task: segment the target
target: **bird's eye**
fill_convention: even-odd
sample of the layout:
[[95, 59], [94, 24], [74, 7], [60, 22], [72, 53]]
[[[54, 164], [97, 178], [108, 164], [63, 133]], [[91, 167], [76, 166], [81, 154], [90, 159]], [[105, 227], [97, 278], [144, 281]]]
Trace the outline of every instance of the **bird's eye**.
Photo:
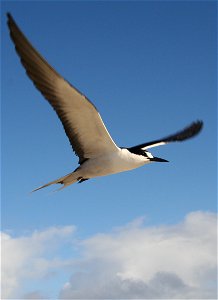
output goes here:
[[145, 151], [143, 151], [143, 155], [146, 157], [149, 157], [147, 152]]

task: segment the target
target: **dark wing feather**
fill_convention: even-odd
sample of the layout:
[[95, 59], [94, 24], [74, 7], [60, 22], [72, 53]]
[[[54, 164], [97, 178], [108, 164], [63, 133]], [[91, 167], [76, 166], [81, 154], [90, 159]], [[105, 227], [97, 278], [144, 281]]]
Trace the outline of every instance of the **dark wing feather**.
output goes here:
[[144, 150], [161, 145], [167, 144], [173, 142], [180, 142], [193, 137], [197, 135], [201, 130], [203, 126], [203, 122], [201, 121], [196, 121], [182, 130], [174, 134], [168, 136], [164, 138], [157, 140], [156, 140], [142, 144], [129, 148], [128, 149], [133, 152], [133, 151], [137, 151], [138, 149], [142, 149]]
[[117, 147], [108, 132], [102, 120], [100, 115], [94, 105], [74, 87], [71, 85], [52, 68], [47, 62], [33, 47], [21, 31], [10, 14], [8, 14], [8, 25], [11, 37], [15, 45], [16, 50], [26, 71], [26, 72], [37, 88], [49, 102], [56, 112], [62, 123], [74, 151], [79, 157], [79, 162], [81, 163], [86, 159], [94, 157], [106, 152], [117, 151]]

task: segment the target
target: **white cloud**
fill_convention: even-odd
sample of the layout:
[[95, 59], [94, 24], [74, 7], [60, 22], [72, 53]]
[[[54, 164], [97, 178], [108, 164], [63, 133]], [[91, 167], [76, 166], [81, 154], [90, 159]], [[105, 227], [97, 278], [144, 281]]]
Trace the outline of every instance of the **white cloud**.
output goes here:
[[100, 234], [81, 242], [84, 249], [83, 258], [79, 265], [79, 271], [73, 274], [69, 282], [63, 288], [60, 294], [61, 299], [72, 299], [76, 298], [81, 299], [103, 299], [108, 298], [115, 299], [128, 298], [137, 299], [141, 298], [166, 299], [190, 298], [203, 299], [216, 298], [216, 215], [209, 213], [196, 212], [188, 215], [182, 223], [174, 226], [143, 227], [141, 222], [135, 222], [122, 228], [117, 229], [109, 234]]
[[[57, 270], [65, 264], [65, 261], [57, 259], [55, 256], [55, 251], [60, 247], [61, 243], [65, 243], [71, 237], [75, 230], [75, 226], [66, 226], [64, 227], [52, 227], [42, 231], [34, 231], [32, 235], [13, 238], [9, 235], [4, 233], [1, 234], [2, 244], [2, 295], [3, 299], [10, 299], [14, 297], [17, 298], [23, 281], [34, 279], [42, 278], [53, 270]], [[47, 258], [48, 254], [51, 250], [51, 258]]]
[[[7, 234], [3, 234], [3, 249], [4, 299], [15, 298], [22, 294], [24, 299], [44, 299], [42, 295], [50, 295], [44, 286], [39, 289], [25, 290], [23, 283], [45, 278], [50, 273], [55, 270], [57, 274], [66, 270], [72, 274], [68, 282], [59, 287], [59, 298], [64, 299], [122, 299], [143, 299], [216, 299], [216, 215], [212, 213], [196, 212], [187, 215], [182, 224], [152, 227], [144, 226], [142, 217], [107, 234], [97, 234], [90, 238], [83, 240], [75, 240], [74, 234], [75, 226], [54, 227], [41, 231], [37, 231], [29, 236], [14, 238]], [[73, 253], [72, 242], [80, 250], [80, 255], [75, 257]], [[63, 256], [63, 248], [68, 251], [68, 258]], [[23, 286], [23, 290], [18, 289]]]
[[35, 299], [39, 300], [40, 299], [46, 299], [46, 296], [43, 296], [40, 292], [36, 291], [28, 293], [23, 296], [22, 300], [23, 300], [27, 299], [25, 300]]

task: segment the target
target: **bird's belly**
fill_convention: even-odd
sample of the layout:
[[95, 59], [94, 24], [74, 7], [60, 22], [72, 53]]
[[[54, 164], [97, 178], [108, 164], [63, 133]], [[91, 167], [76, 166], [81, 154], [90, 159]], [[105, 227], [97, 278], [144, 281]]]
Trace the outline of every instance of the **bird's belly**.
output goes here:
[[108, 155], [103, 155], [94, 159], [89, 159], [82, 165], [81, 170], [84, 178], [91, 178], [101, 176], [106, 176], [106, 175], [118, 173], [134, 169], [144, 165], [145, 164], [149, 162], [150, 161], [147, 161], [143, 158], [136, 158], [131, 156], [125, 155], [123, 155], [121, 151], [120, 153], [115, 153]]

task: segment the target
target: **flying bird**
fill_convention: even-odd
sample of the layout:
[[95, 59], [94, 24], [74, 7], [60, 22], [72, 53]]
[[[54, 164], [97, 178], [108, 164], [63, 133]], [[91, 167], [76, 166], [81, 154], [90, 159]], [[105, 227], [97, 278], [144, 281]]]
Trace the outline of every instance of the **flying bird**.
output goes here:
[[79, 166], [73, 172], [39, 187], [35, 191], [53, 184], [62, 184], [61, 188], [66, 187], [76, 182], [80, 183], [94, 177], [104, 176], [134, 169], [152, 162], [167, 162], [167, 160], [153, 156], [147, 149], [173, 142], [179, 142], [193, 137], [199, 133], [203, 125], [203, 121], [197, 121], [188, 126], [184, 129], [176, 133], [163, 138], [141, 144], [130, 148], [118, 147], [115, 143], [107, 130], [97, 109], [91, 101], [77, 89], [62, 77], [41, 55], [31, 44], [19, 28], [10, 13], [7, 13], [8, 25], [13, 43], [27, 74], [33, 82], [36, 87], [50, 104], [56, 112], [64, 128], [66, 134], [75, 153], [79, 158]]

